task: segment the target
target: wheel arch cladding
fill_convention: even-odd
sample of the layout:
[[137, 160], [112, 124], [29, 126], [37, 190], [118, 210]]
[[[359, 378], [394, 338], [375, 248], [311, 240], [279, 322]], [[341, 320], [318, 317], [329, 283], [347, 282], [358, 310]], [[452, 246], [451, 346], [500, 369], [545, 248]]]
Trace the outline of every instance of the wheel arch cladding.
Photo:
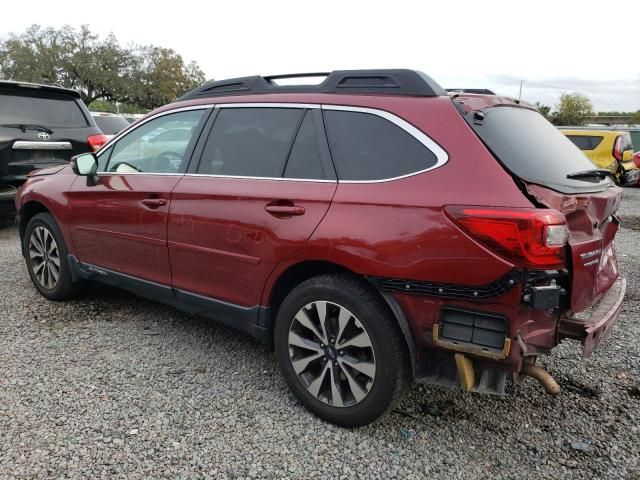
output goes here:
[[281, 304], [288, 294], [298, 285], [307, 280], [321, 275], [333, 273], [343, 273], [363, 280], [378, 294], [390, 311], [398, 324], [407, 347], [411, 364], [412, 372], [415, 376], [416, 349], [415, 342], [412, 335], [409, 323], [401, 307], [392, 295], [381, 291], [359, 274], [339, 264], [322, 260], [300, 262], [292, 265], [282, 272], [274, 283], [269, 295], [270, 318], [268, 327], [272, 338], [276, 317]]
[[24, 204], [19, 212], [20, 217], [19, 224], [19, 232], [21, 243], [21, 248], [23, 256], [24, 256], [23, 244], [24, 236], [28, 224], [31, 219], [36, 215], [40, 213], [47, 213], [53, 216], [50, 211], [45, 205], [37, 201], [33, 200]]

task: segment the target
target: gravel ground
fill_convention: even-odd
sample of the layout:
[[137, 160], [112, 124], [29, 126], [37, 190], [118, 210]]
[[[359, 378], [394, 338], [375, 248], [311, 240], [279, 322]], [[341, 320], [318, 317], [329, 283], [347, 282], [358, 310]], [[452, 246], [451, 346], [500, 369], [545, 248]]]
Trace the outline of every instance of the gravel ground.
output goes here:
[[509, 386], [506, 398], [467, 394], [437, 387], [415, 386], [397, 411], [372, 426], [349, 431], [325, 424], [306, 412], [286, 389], [271, 352], [249, 337], [227, 328], [108, 288], [99, 288], [70, 303], [46, 302], [32, 287], [19, 252], [17, 229], [11, 224], [0, 227], [0, 435], [0, 478], [421, 478], [615, 478], [640, 479], [640, 206], [640, 189], [626, 189], [623, 204], [624, 227], [617, 238], [622, 268], [628, 277], [628, 297], [619, 323], [606, 343], [588, 361], [582, 361], [578, 344], [564, 343], [542, 362], [560, 382], [564, 392], [556, 398], [545, 395], [533, 380]]

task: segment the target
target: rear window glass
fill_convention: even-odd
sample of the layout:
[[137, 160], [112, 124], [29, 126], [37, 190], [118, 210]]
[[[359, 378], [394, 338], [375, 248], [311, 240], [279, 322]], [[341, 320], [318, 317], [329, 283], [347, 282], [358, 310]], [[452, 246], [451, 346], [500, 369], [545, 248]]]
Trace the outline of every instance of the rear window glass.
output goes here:
[[64, 95], [55, 95], [51, 94], [46, 96], [32, 95], [19, 95], [0, 92], [0, 124], [13, 124], [38, 125], [51, 128], [60, 127], [76, 128], [90, 126], [80, 107], [74, 98]]
[[114, 135], [118, 133], [125, 128], [129, 126], [129, 122], [122, 117], [114, 116], [93, 116], [94, 119], [97, 125], [104, 134], [109, 135]]
[[537, 112], [523, 108], [500, 106], [483, 110], [483, 117], [471, 112], [465, 115], [465, 119], [496, 157], [511, 173], [527, 182], [540, 184], [564, 193], [599, 191], [611, 185], [611, 179], [588, 178], [579, 180], [566, 178], [568, 174], [596, 169], [595, 165], [564, 135], [542, 116]]
[[327, 110], [324, 113], [329, 142], [339, 179], [344, 180], [377, 180], [394, 178], [428, 169], [437, 163], [437, 156], [410, 134], [390, 121], [373, 114], [356, 112]]
[[568, 139], [581, 150], [592, 150], [596, 148], [602, 142], [603, 138], [602, 136], [572, 135], [567, 135]]

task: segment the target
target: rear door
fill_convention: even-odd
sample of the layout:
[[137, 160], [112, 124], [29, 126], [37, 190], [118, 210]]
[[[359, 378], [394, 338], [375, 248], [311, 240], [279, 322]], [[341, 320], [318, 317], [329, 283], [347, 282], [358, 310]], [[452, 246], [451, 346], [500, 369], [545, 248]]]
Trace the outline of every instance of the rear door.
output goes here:
[[[76, 254], [81, 262], [166, 285], [170, 285], [171, 277], [167, 246], [167, 218], [172, 191], [182, 177], [195, 142], [205, 120], [206, 108], [199, 108], [164, 114], [145, 122], [125, 135], [100, 155], [98, 180], [95, 184], [80, 176], [74, 183], [69, 194], [70, 219], [71, 232]], [[180, 142], [175, 142], [169, 145], [154, 145], [152, 141], [157, 135], [175, 129], [186, 130], [190, 133]]]
[[40, 91], [32, 89], [0, 86], [0, 183], [17, 186], [24, 182], [28, 173], [35, 169], [68, 162], [73, 155], [89, 151], [88, 136], [101, 133], [95, 126], [81, 101], [70, 94]]
[[224, 105], [217, 109], [211, 129], [199, 148], [199, 160], [173, 191], [168, 230], [168, 240], [174, 288], [182, 292], [187, 292], [247, 307], [258, 305], [265, 282], [277, 264], [301, 248], [325, 215], [337, 186], [324, 135], [320, 109], [291, 105], [265, 105]]

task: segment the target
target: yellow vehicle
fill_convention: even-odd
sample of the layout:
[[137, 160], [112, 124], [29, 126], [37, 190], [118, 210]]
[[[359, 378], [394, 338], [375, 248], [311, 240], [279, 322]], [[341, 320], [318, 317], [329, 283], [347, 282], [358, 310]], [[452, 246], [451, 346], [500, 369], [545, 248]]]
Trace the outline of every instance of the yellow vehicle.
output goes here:
[[620, 185], [635, 185], [640, 177], [640, 172], [633, 160], [633, 146], [630, 134], [624, 131], [618, 131], [583, 129], [561, 129], [562, 133], [578, 147], [592, 162], [597, 168], [611, 171], [616, 182]]

